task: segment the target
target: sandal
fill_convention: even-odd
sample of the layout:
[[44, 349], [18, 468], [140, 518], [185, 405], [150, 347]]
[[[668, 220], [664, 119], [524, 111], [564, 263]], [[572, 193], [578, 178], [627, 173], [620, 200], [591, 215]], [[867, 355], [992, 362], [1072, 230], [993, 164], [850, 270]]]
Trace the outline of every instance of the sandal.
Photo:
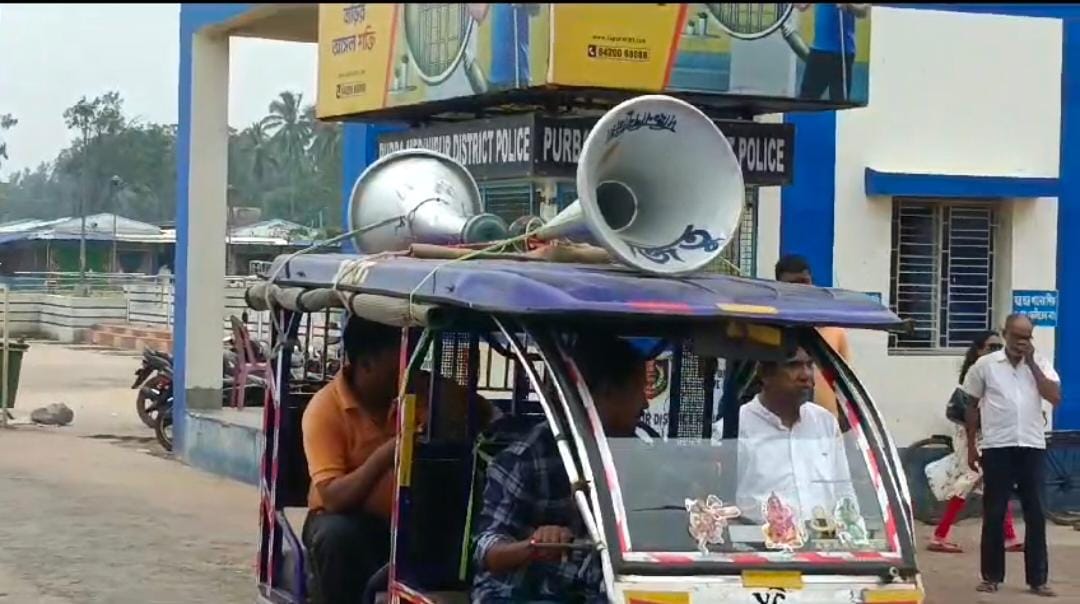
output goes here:
[[976, 592], [987, 593], [993, 593], [997, 592], [999, 588], [999, 584], [995, 582], [988, 581], [984, 581], [976, 587]]
[[927, 546], [928, 551], [940, 553], [963, 553], [963, 549], [957, 544], [943, 541], [933, 540]]
[[1021, 553], [1025, 551], [1025, 545], [1023, 541], [1019, 541], [1006, 545], [1005, 551], [1011, 553]]
[[1056, 598], [1058, 594], [1047, 585], [1045, 584], [1043, 585], [1030, 587], [1030, 593], [1042, 597]]

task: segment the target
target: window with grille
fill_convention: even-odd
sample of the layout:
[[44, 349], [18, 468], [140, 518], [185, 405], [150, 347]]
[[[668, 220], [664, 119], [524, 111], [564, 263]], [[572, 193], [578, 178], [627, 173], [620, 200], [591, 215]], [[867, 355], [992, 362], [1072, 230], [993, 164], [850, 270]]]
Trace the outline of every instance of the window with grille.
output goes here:
[[488, 182], [480, 185], [485, 211], [497, 215], [509, 224], [518, 218], [527, 215], [536, 214], [538, 209], [534, 205], [533, 185], [529, 182], [515, 181], [513, 182]]
[[895, 200], [893, 205], [891, 271], [891, 307], [898, 315], [912, 323], [912, 332], [890, 336], [890, 348], [897, 350], [944, 350], [965, 348], [977, 333], [993, 326], [993, 303], [994, 247], [996, 220], [994, 208], [987, 205], [963, 205]]
[[746, 187], [744, 210], [738, 227], [733, 235], [733, 239], [726, 247], [718, 259], [706, 266], [705, 270], [719, 273], [752, 277], [756, 272], [756, 253], [757, 195], [757, 187]]

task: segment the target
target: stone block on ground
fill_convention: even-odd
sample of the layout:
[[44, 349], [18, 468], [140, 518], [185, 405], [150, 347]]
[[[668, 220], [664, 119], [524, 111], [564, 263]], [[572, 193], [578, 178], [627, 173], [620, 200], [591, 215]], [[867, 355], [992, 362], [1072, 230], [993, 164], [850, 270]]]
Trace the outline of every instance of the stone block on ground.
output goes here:
[[74, 416], [74, 412], [63, 403], [54, 403], [47, 406], [36, 409], [32, 412], [30, 417], [31, 421], [38, 424], [62, 426], [70, 424], [73, 420]]

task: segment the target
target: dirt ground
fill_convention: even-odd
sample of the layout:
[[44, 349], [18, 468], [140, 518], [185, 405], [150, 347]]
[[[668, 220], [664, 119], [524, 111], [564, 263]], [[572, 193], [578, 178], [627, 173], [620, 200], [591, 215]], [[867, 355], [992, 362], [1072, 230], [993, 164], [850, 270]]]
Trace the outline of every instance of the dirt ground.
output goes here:
[[[45, 428], [22, 425], [0, 433], [0, 604], [192, 604], [206, 602], [229, 604], [253, 601], [257, 522], [257, 494], [254, 488], [192, 469], [164, 454], [134, 413], [135, 392], [129, 389], [139, 355], [33, 342], [24, 365], [15, 412], [21, 420], [35, 407], [62, 401], [75, 411], [74, 425], [63, 428]], [[1007, 586], [995, 596], [974, 593], [978, 577], [978, 520], [969, 520], [956, 527], [952, 538], [968, 550], [959, 556], [919, 552], [928, 594], [927, 604], [1011, 603], [1041, 600], [1023, 593], [1023, 555], [1009, 553]], [[1080, 532], [1050, 525], [1051, 579], [1062, 604], [1080, 604], [1080, 575], [1073, 570], [1080, 555]], [[920, 549], [931, 535], [931, 527], [919, 525]]]
[[257, 493], [254, 488], [192, 469], [168, 457], [154, 440], [152, 431], [141, 424], [134, 411], [135, 394], [129, 387], [139, 360], [137, 355], [34, 342], [25, 360], [15, 413], [21, 420], [35, 407], [62, 401], [75, 411], [74, 424], [60, 429], [22, 425], [0, 433], [0, 604], [184, 604], [200, 602], [230, 603], [251, 602], [254, 598], [253, 570], [257, 544]]

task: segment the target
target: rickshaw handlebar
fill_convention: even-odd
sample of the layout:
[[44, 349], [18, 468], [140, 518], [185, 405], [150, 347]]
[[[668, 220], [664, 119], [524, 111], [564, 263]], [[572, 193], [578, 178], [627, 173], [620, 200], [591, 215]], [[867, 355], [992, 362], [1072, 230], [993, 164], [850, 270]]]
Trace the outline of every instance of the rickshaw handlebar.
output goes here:
[[531, 547], [539, 549], [557, 549], [577, 551], [594, 551], [597, 547], [593, 540], [581, 539], [566, 543], [532, 543]]

